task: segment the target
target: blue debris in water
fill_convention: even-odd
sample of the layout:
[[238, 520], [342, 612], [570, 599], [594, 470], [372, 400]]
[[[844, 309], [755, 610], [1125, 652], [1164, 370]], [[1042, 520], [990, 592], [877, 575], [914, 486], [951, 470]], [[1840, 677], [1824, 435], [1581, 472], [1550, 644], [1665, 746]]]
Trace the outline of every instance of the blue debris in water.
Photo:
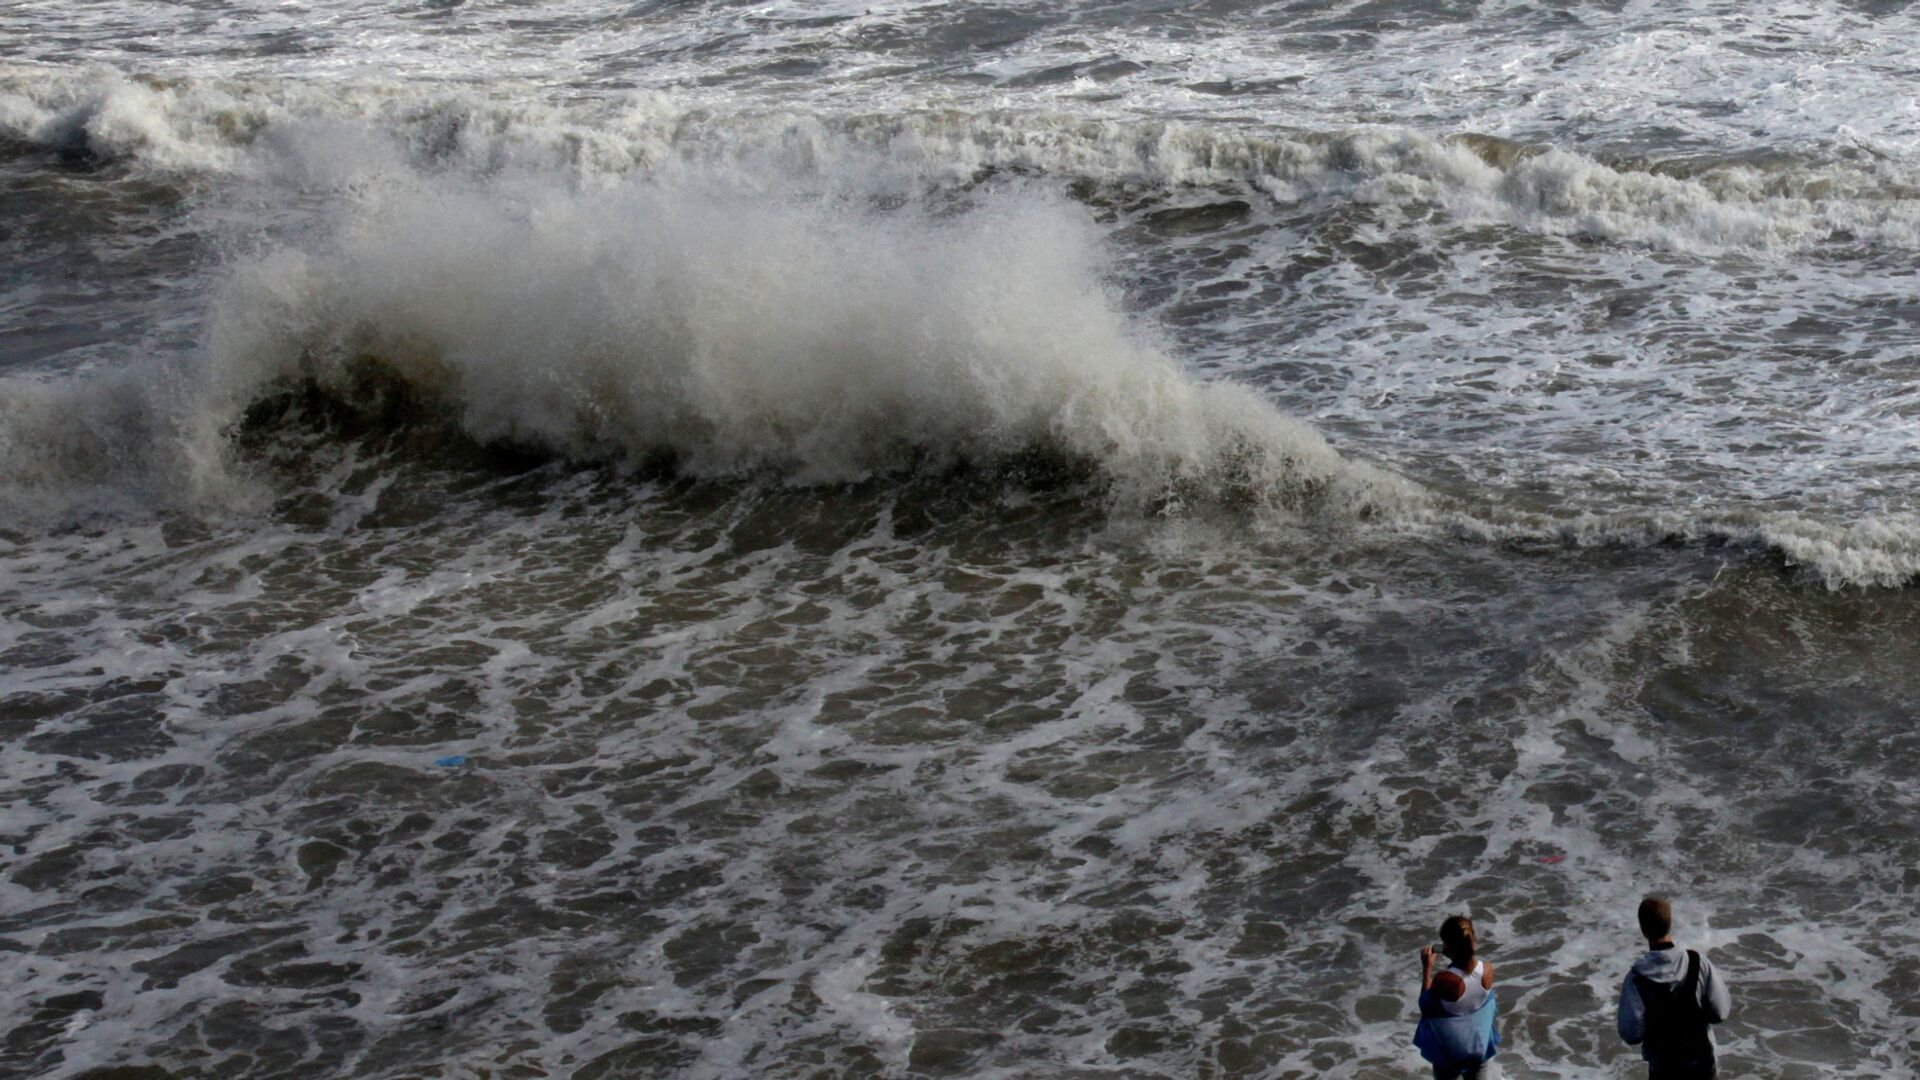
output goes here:
[[435, 759], [434, 765], [444, 767], [457, 767], [465, 763], [466, 759], [464, 755], [451, 755]]

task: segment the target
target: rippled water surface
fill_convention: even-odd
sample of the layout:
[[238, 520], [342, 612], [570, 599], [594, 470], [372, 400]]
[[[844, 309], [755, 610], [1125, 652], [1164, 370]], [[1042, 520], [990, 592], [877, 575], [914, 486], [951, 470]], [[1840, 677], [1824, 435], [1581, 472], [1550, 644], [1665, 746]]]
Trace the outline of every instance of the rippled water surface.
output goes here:
[[1411, 1076], [1415, 953], [1445, 913], [1471, 913], [1499, 975], [1508, 1076], [1640, 1075], [1611, 1022], [1640, 896], [1663, 891], [1735, 992], [1719, 1045], [1729, 1075], [1900, 1077], [1920, 1062], [1920, 875], [1916, 484], [1920, 124], [1906, 106], [1917, 27], [1899, 4], [677, 4], [162, 5], [17, 3], [0, 12], [0, 963], [0, 1074], [30, 1076]]

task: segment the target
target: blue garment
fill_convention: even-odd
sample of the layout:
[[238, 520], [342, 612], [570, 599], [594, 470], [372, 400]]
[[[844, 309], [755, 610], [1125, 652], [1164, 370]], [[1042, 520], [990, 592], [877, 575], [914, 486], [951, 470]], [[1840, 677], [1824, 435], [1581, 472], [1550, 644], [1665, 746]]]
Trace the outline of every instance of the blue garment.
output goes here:
[[1442, 1066], [1476, 1065], [1494, 1057], [1500, 1041], [1495, 1022], [1497, 1008], [1495, 993], [1490, 990], [1481, 1006], [1472, 1013], [1461, 1016], [1448, 1015], [1430, 990], [1421, 992], [1419, 1000], [1421, 1018], [1412, 1041], [1428, 1062]]

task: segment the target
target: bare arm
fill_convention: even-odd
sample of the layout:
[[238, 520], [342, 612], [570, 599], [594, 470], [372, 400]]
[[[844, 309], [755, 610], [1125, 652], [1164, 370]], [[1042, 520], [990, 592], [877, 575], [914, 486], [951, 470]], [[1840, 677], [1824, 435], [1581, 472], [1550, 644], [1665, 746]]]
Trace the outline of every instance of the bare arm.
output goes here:
[[1421, 989], [1423, 993], [1430, 988], [1433, 980], [1435, 962], [1435, 949], [1430, 945], [1424, 947], [1420, 950], [1421, 966]]
[[1487, 989], [1491, 989], [1494, 981], [1494, 970], [1492, 965], [1483, 963], [1482, 986]]

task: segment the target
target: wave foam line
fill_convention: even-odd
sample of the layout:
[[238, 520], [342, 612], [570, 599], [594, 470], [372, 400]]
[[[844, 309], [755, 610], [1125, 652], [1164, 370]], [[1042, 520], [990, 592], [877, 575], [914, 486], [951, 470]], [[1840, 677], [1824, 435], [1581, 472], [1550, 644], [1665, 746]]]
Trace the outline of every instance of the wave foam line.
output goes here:
[[1669, 512], [1582, 514], [1566, 518], [1514, 514], [1494, 508], [1474, 510], [1448, 506], [1415, 516], [1474, 542], [1563, 544], [1574, 548], [1722, 545], [1763, 551], [1823, 582], [1828, 587], [1902, 587], [1920, 581], [1920, 515], [1879, 515], [1846, 522], [1825, 521], [1802, 514], [1756, 510], [1689, 515]]
[[85, 160], [167, 172], [246, 173], [296, 185], [353, 184], [366, 174], [450, 166], [472, 177], [516, 169], [560, 172], [590, 186], [617, 186], [635, 175], [718, 177], [749, 191], [793, 183], [916, 186], [966, 184], [986, 173], [1009, 170], [1092, 184], [1227, 185], [1260, 191], [1282, 207], [1327, 200], [1444, 209], [1458, 221], [1691, 251], [1792, 249], [1829, 242], [1901, 248], [1920, 248], [1920, 174], [1887, 159], [1605, 163], [1565, 149], [1528, 147], [1480, 136], [1442, 137], [1386, 128], [1319, 134], [1056, 114], [906, 108], [874, 115], [728, 109], [650, 94], [559, 104], [533, 88], [466, 89], [438, 85], [133, 78], [104, 67], [79, 70], [0, 66], [0, 138]]

